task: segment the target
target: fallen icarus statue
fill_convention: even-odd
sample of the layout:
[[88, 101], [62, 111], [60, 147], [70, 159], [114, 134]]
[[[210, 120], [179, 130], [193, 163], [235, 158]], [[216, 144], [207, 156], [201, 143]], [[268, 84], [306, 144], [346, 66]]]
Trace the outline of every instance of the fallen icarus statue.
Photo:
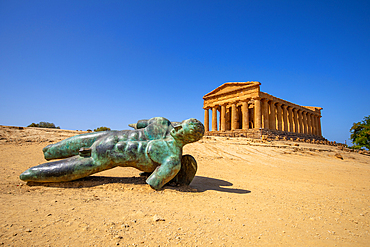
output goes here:
[[204, 134], [204, 127], [201, 122], [193, 118], [185, 120], [181, 122], [173, 122], [161, 117], [157, 117], [147, 120], [141, 120], [134, 124], [129, 124], [135, 130], [110, 131], [106, 131], [83, 134], [69, 138], [57, 143], [46, 146], [43, 150], [45, 160], [60, 159], [64, 160], [45, 163], [28, 169], [20, 175], [20, 179], [25, 181], [40, 182], [57, 182], [70, 181], [82, 178], [98, 172], [113, 168], [118, 166], [123, 167], [134, 167], [149, 175], [146, 181], [152, 188], [158, 190], [171, 181], [181, 185], [189, 185], [195, 175], [197, 168], [197, 164], [194, 158], [190, 155], [182, 155], [182, 149], [185, 144], [195, 142], [201, 139]]

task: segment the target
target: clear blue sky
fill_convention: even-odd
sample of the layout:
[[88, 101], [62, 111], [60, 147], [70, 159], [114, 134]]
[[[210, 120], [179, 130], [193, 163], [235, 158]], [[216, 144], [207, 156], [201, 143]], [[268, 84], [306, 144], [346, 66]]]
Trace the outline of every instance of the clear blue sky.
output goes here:
[[275, 96], [300, 105], [323, 107], [322, 127], [324, 138], [339, 142], [349, 139], [349, 130], [353, 123], [360, 121], [370, 113], [370, 1], [199, 1], [182, 0], [134, 1], [75, 1], [34, 1], [0, 0], [0, 125], [24, 126], [42, 121], [52, 122], [64, 129], [84, 130], [104, 126], [114, 129], [128, 129], [127, 125], [139, 119], [162, 116], [174, 121], [194, 117], [203, 121], [204, 113], [202, 96], [226, 82], [255, 80], [262, 83], [261, 90]]

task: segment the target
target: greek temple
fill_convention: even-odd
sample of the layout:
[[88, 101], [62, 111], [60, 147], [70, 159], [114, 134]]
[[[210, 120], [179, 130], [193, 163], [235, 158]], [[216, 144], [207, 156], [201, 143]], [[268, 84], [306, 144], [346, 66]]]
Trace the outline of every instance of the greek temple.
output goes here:
[[276, 97], [260, 91], [260, 87], [261, 83], [256, 81], [248, 82], [228, 82], [223, 84], [207, 94], [203, 96], [204, 102], [203, 110], [205, 110], [204, 123], [206, 130], [206, 135], [215, 136], [243, 137], [258, 138], [264, 135], [271, 137], [301, 138], [323, 140], [321, 129], [321, 107], [305, 106], [301, 106]]

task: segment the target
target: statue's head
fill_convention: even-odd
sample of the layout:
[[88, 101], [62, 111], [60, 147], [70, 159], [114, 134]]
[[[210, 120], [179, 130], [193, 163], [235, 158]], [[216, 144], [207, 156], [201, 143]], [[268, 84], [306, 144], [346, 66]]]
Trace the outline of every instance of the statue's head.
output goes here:
[[203, 137], [205, 130], [204, 126], [201, 122], [196, 119], [192, 118], [191, 118], [181, 122], [181, 123], [175, 126], [174, 127], [171, 131], [171, 136], [178, 141], [180, 141], [184, 144], [195, 142], [199, 140]]

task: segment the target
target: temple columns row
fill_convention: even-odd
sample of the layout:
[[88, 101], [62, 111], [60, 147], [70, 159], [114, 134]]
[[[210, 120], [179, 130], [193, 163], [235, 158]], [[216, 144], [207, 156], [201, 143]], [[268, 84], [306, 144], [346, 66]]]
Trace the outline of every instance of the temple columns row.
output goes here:
[[262, 128], [296, 133], [300, 133], [321, 136], [321, 125], [320, 120], [321, 116], [293, 107], [295, 106], [284, 105], [278, 102], [274, 102], [267, 99], [263, 99], [263, 107], [262, 116], [264, 120]]
[[[207, 131], [209, 131], [209, 110], [211, 109], [212, 115], [212, 126], [211, 131], [218, 131], [218, 129], [221, 131], [226, 131], [226, 104], [219, 106], [214, 106], [211, 108], [207, 108], [205, 110], [204, 123], [206, 130]], [[245, 129], [249, 129], [249, 118], [250, 120], [248, 104], [247, 102], [242, 102], [241, 108], [242, 114], [242, 118], [239, 120], [242, 121], [242, 129], [247, 130]], [[236, 102], [231, 105], [230, 110], [231, 108], [231, 113], [230, 130], [234, 130], [238, 129], [239, 117], [237, 113], [237, 106]], [[220, 108], [220, 120], [219, 122], [220, 126], [218, 126], [217, 116], [217, 112]], [[259, 119], [256, 116], [259, 114], [255, 114], [255, 118]], [[261, 108], [260, 106], [259, 109]]]
[[[320, 120], [321, 116], [303, 110], [292, 106], [286, 105], [266, 99], [254, 98], [254, 112], [253, 121], [255, 129], [269, 129], [290, 132], [321, 136], [321, 124]], [[249, 120], [250, 118], [249, 113], [248, 100], [247, 100], [241, 104], [241, 119], [239, 119], [239, 115], [237, 112], [237, 102], [233, 102], [231, 106], [230, 130], [234, 130], [239, 129], [238, 123], [241, 121], [241, 128], [245, 130], [249, 128]], [[224, 105], [212, 107], [212, 131], [218, 131], [217, 120], [217, 112], [220, 108], [220, 131], [226, 131], [226, 114], [227, 108], [225, 103]], [[205, 108], [205, 119], [204, 123], [207, 131], [209, 131], [209, 108]]]

